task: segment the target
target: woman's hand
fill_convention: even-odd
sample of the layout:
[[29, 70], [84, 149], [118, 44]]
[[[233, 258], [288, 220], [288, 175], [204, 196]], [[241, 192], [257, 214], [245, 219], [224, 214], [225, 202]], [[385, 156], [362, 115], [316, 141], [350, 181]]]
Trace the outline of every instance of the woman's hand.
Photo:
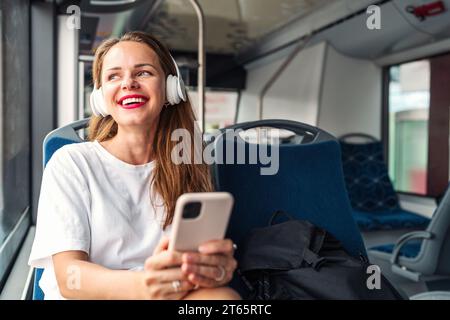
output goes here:
[[163, 238], [156, 248], [152, 256], [146, 260], [144, 270], [144, 297], [148, 299], [182, 299], [189, 291], [193, 289], [195, 284], [191, 283], [181, 269], [182, 259], [182, 255], [180, 252], [167, 250], [168, 248], [169, 238]]
[[182, 253], [182, 268], [183, 273], [191, 283], [195, 285], [195, 288], [202, 287], [210, 288], [222, 286], [226, 284], [232, 279], [234, 271], [237, 267], [237, 263], [233, 256], [234, 252], [233, 242], [228, 239], [223, 240], [215, 240], [206, 242], [199, 247], [199, 253], [195, 252]]

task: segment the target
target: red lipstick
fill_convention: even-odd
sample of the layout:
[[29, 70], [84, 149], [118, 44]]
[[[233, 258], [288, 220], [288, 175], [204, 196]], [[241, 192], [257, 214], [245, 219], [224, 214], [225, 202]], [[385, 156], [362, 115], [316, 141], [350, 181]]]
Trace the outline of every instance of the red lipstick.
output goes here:
[[[146, 103], [149, 99], [146, 96], [138, 94], [134, 94], [130, 95], [126, 95], [120, 98], [117, 103], [123, 108], [126, 109], [132, 109], [140, 107]], [[128, 99], [139, 99], [144, 101], [132, 101], [125, 104], [124, 103], [125, 99], [126, 101]]]

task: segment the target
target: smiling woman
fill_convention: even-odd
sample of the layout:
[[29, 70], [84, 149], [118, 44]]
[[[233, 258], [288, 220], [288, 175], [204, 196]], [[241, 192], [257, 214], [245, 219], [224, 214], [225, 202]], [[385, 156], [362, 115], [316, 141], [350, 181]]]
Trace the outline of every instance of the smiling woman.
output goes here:
[[[101, 76], [101, 86], [108, 113], [119, 124], [123, 127], [135, 126], [140, 124], [155, 129], [158, 121], [159, 115], [164, 104], [165, 94], [165, 73], [154, 50], [147, 46], [141, 43], [129, 41], [123, 41], [113, 46], [105, 56]], [[140, 108], [129, 113], [128, 110]], [[149, 135], [154, 135], [150, 131]], [[133, 51], [132, 55], [128, 54]]]
[[89, 142], [67, 145], [58, 150], [48, 163], [44, 173], [39, 204], [36, 235], [30, 259], [31, 266], [45, 268], [40, 284], [46, 298], [55, 299], [63, 298], [176, 299], [233, 299], [239, 297], [234, 291], [224, 286], [229, 282], [236, 267], [233, 245], [230, 240], [218, 240], [204, 243], [197, 252], [182, 253], [168, 250], [167, 234], [170, 230], [177, 198], [184, 193], [212, 191], [211, 178], [206, 164], [174, 164], [171, 160], [171, 152], [177, 142], [170, 140], [171, 132], [177, 129], [187, 130], [193, 135], [196, 129], [194, 114], [176, 65], [168, 50], [156, 38], [141, 32], [129, 32], [119, 39], [108, 39], [97, 49], [93, 67], [94, 92], [91, 100], [94, 113], [90, 122]]
[[[170, 133], [177, 129], [187, 129], [193, 137], [195, 126], [195, 117], [189, 99], [185, 97], [184, 88], [178, 88], [182, 98], [168, 101], [173, 84], [173, 73], [179, 75], [176, 65], [168, 50], [156, 39], [144, 33], [138, 32], [132, 32], [124, 35], [120, 40], [116, 39], [107, 40], [97, 50], [93, 68], [94, 87], [101, 90], [107, 113], [106, 117], [91, 117], [89, 140], [98, 140], [109, 151], [120, 159], [133, 164], [145, 163], [157, 158], [154, 175], [155, 191], [162, 195], [168, 214], [164, 227], [170, 224], [175, 206], [176, 199], [185, 192], [211, 191], [212, 187], [208, 169], [204, 164], [180, 167], [171, 161], [170, 153], [176, 143], [170, 140]], [[129, 145], [132, 141], [122, 141], [123, 137], [118, 130], [119, 126], [126, 133], [138, 130], [145, 133], [142, 140], [137, 142], [138, 150], [145, 146], [146, 150], [142, 150], [141, 154], [153, 157], [137, 159], [131, 154], [124, 154], [122, 143]], [[132, 110], [123, 104], [124, 99], [136, 97], [132, 95], [137, 95], [146, 101], [142, 106], [138, 104], [131, 104]], [[137, 135], [130, 135], [132, 140]], [[119, 148], [115, 148], [118, 141]]]

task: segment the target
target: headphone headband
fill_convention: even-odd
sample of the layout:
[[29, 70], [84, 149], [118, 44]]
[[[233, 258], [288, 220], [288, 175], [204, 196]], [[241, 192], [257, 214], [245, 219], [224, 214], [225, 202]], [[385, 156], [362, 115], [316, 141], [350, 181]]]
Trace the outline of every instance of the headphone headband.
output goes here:
[[173, 62], [175, 66], [176, 72], [176, 74], [179, 79], [181, 79], [181, 75], [177, 64], [176, 61], [170, 53], [169, 54], [169, 55]]

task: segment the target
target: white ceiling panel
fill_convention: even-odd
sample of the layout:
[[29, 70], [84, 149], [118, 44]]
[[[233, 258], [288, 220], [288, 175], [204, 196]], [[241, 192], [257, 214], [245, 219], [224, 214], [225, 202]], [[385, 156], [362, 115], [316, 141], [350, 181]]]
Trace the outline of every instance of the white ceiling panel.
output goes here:
[[[329, 0], [285, 0], [281, 1], [271, 0], [229, 0], [225, 1], [209, 0], [198, 0], [205, 14], [207, 29], [206, 48], [208, 52], [231, 53], [236, 53], [248, 47], [262, 37], [295, 19], [299, 18], [330, 2]], [[169, 0], [163, 2], [156, 11], [146, 28], [149, 31], [160, 37], [173, 49], [188, 51], [195, 51], [197, 47], [197, 19], [193, 9], [187, 0]]]

